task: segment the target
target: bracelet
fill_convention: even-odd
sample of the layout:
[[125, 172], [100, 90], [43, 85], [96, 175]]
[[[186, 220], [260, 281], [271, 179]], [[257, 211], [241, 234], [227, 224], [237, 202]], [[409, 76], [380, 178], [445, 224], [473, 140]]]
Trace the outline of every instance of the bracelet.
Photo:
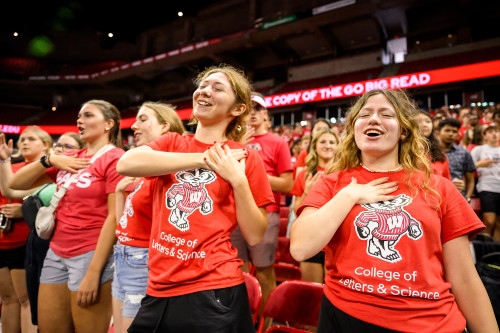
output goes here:
[[46, 168], [53, 166], [48, 163], [47, 164], [50, 155], [45, 155], [40, 159], [40, 163]]
[[10, 161], [11, 161], [11, 157], [6, 158], [8, 159], [2, 160], [0, 158], [0, 163], [6, 163]]

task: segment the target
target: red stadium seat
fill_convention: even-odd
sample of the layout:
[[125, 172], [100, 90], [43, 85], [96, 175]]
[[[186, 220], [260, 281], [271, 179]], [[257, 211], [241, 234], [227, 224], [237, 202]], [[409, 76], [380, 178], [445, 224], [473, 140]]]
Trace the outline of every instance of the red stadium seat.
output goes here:
[[[323, 294], [323, 285], [318, 283], [303, 281], [285, 281], [277, 286], [270, 294], [265, 304], [262, 315], [259, 321], [258, 333], [262, 333], [265, 319], [267, 317], [271, 317], [275, 323], [279, 323], [280, 327], [287, 326], [303, 329], [307, 326], [317, 326], [321, 301]], [[277, 329], [272, 326], [266, 332], [271, 332]]]
[[288, 218], [286, 218], [280, 217], [279, 233], [278, 236], [281, 237], [286, 237], [286, 234], [288, 226], [288, 222], [289, 222]]
[[257, 278], [250, 274], [245, 272], [243, 272], [248, 293], [253, 322], [255, 324], [259, 314], [259, 311], [262, 300], [262, 292], [261, 287]]
[[279, 211], [280, 218], [287, 218], [288, 220], [289, 213], [289, 209], [291, 209], [287, 206], [280, 206]]
[[482, 217], [482, 212], [481, 208], [480, 199], [478, 198], [471, 198], [470, 206], [476, 213], [481, 219]]

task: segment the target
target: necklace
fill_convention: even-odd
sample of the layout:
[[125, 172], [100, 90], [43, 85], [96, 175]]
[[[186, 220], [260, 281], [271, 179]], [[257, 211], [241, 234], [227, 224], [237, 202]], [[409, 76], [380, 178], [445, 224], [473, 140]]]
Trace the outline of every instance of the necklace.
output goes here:
[[401, 170], [403, 168], [402, 165], [400, 165], [394, 169], [390, 170], [372, 170], [368, 168], [361, 163], [360, 164], [362, 167], [370, 172], [374, 173], [391, 172], [395, 172]]

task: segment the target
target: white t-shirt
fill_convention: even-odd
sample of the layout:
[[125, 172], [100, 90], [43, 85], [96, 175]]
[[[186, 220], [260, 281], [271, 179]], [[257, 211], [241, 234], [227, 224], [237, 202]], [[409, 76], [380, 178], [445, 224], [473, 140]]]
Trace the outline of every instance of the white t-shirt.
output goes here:
[[477, 170], [478, 176], [477, 191], [479, 192], [486, 191], [491, 192], [500, 193], [500, 147], [494, 147], [484, 144], [485, 145], [476, 146], [471, 152], [472, 157], [475, 163], [479, 161], [485, 159], [489, 159], [494, 160], [498, 162], [489, 167], [478, 167]]

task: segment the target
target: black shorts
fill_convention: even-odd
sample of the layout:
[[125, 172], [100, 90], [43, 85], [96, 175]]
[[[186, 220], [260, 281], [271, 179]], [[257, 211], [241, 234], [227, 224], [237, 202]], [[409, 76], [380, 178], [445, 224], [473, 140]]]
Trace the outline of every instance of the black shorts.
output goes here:
[[10, 249], [0, 249], [0, 268], [7, 267], [11, 270], [12, 269], [25, 269], [24, 262], [25, 258], [26, 246], [24, 245], [18, 248]]
[[500, 216], [500, 193], [484, 191], [483, 191], [479, 193], [479, 194], [481, 206], [481, 211], [484, 212], [490, 212], [495, 213]]
[[325, 263], [325, 252], [321, 251], [319, 253], [310, 258], [305, 260], [305, 262], [316, 263], [318, 263], [324, 265]]
[[140, 309], [128, 330], [129, 333], [162, 333], [167, 332], [184, 333], [207, 333], [211, 332], [230, 333], [254, 333], [255, 329], [251, 315], [246, 285], [244, 283], [233, 287], [202, 291], [184, 295], [164, 298], [160, 298], [147, 295], [142, 300]]

